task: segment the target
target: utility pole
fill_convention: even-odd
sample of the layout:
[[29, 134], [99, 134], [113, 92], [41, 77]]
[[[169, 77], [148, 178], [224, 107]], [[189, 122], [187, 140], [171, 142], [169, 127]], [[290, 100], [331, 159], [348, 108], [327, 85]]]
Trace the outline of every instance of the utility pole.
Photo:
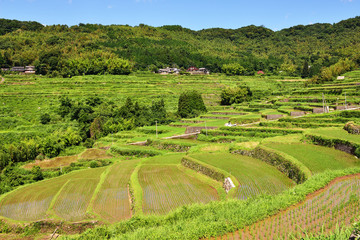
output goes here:
[[157, 121], [155, 121], [156, 123], [156, 138], [158, 138], [158, 134], [157, 125]]
[[345, 109], [347, 109], [347, 102], [346, 91], [345, 94]]
[[323, 107], [323, 113], [325, 113], [325, 104], [324, 93], [322, 93], [322, 97]]
[[205, 124], [206, 136], [209, 135], [207, 133], [207, 129], [206, 122], [205, 120]]

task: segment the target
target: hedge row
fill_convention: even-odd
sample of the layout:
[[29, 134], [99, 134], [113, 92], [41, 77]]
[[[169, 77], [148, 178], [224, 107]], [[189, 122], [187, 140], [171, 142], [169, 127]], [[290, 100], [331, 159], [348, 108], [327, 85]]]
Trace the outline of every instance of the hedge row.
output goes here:
[[146, 145], [151, 146], [158, 149], [163, 150], [167, 150], [175, 152], [185, 152], [189, 151], [192, 146], [194, 146], [193, 144], [189, 143], [176, 143], [167, 141], [163, 141], [148, 139]]
[[281, 135], [287, 135], [285, 134], [278, 133], [260, 132], [253, 131], [245, 132], [240, 132], [221, 130], [209, 130], [208, 129], [207, 134], [205, 130], [201, 130], [201, 134], [206, 134], [209, 136], [236, 136], [251, 137], [255, 137], [264, 138], [273, 137]]
[[205, 175], [217, 181], [222, 182], [226, 179], [225, 178], [229, 176], [230, 174], [222, 170], [195, 159], [188, 156], [182, 157], [181, 164], [184, 166], [188, 168], [192, 169]]
[[327, 138], [327, 137], [316, 135], [306, 134], [305, 137], [312, 141], [314, 144], [329, 147], [334, 147], [334, 148], [348, 153], [354, 155], [358, 157], [360, 157], [360, 144], [353, 143], [342, 139]]
[[232, 117], [234, 118], [230, 118], [229, 121], [233, 124], [247, 124], [257, 122], [261, 121], [260, 120], [260, 118], [255, 118], [257, 117], [251, 118], [246, 118], [236, 117]]
[[352, 110], [348, 111], [342, 111], [340, 114], [341, 117], [348, 118], [360, 118], [360, 111], [358, 110]]
[[324, 118], [307, 117], [303, 118], [282, 118], [277, 121], [281, 122], [285, 122], [298, 123], [311, 123], [320, 124], [337, 123], [346, 123], [350, 120], [347, 118], [343, 118], [339, 117], [333, 118]]
[[162, 153], [158, 151], [146, 149], [134, 149], [123, 147], [116, 146], [112, 146], [110, 149], [112, 153], [113, 152], [122, 155], [126, 156], [130, 156], [147, 157], [152, 156], [161, 155]]
[[274, 127], [293, 128], [299, 128], [297, 127], [304, 128], [310, 128], [329, 127], [338, 127], [343, 125], [334, 123], [336, 124], [327, 123], [329, 124], [323, 123], [322, 125], [322, 123], [300, 122], [282, 122], [276, 121], [278, 122], [261, 122], [259, 125], [263, 127]]
[[287, 129], [269, 128], [255, 128], [237, 127], [222, 127], [218, 129], [220, 130], [224, 130], [232, 132], [252, 132], [273, 133], [290, 134], [301, 133], [304, 131], [298, 130]]
[[256, 158], [276, 167], [280, 171], [299, 184], [304, 182], [312, 175], [310, 170], [303, 164], [293, 157], [282, 152], [263, 146], [257, 146], [254, 150], [230, 149], [231, 152], [234, 153], [248, 156]]

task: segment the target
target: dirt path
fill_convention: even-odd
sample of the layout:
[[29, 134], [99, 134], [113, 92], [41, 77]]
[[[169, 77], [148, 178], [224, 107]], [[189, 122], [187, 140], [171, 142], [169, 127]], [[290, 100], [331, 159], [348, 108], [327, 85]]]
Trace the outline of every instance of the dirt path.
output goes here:
[[6, 81], [5, 80], [1, 75], [0, 77], [1, 81], [0, 79], [0, 84], [2, 84]]

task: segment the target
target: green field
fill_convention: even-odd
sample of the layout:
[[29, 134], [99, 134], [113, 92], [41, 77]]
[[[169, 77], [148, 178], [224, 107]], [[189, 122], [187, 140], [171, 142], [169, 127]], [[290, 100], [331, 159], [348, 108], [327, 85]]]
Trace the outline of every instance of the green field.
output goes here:
[[110, 167], [109, 173], [107, 175], [98, 193], [94, 203], [94, 212], [101, 216], [101, 218], [105, 219], [110, 222], [114, 222], [130, 218], [132, 215], [129, 196], [129, 191], [128, 186], [131, 175], [135, 167], [139, 162], [138, 160], [131, 160], [117, 163]]
[[209, 203], [207, 202], [218, 200], [219, 198], [216, 190], [195, 178], [187, 175], [182, 172], [175, 166], [145, 165], [139, 170], [139, 179], [143, 192], [143, 212], [146, 214], [164, 214], [181, 206], [193, 203]]
[[325, 137], [336, 139], [340, 139], [355, 143], [356, 144], [360, 144], [360, 138], [358, 135], [350, 134], [348, 132], [341, 128], [323, 128], [319, 129], [316, 129], [307, 131], [308, 134], [324, 136]]
[[257, 196], [261, 194], [276, 194], [295, 185], [289, 178], [288, 178], [274, 167], [268, 165], [260, 160], [244, 156], [233, 155], [228, 153], [202, 153], [190, 155], [194, 158], [224, 170], [231, 174], [239, 181], [240, 185], [237, 190], [236, 195], [237, 199], [245, 199]]
[[294, 157], [304, 164], [311, 172], [316, 173], [321, 172], [326, 170], [330, 170], [343, 169], [358, 166], [360, 166], [360, 161], [352, 155], [346, 153], [341, 151], [330, 148], [319, 146], [307, 144], [286, 144], [274, 143], [270, 143], [265, 146], [278, 150]]

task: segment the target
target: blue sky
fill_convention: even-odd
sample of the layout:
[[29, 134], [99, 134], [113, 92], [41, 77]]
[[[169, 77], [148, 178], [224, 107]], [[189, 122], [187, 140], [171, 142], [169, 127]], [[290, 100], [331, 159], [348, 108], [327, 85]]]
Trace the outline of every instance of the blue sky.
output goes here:
[[196, 30], [215, 27], [230, 28], [234, 29], [253, 24], [258, 26], [263, 25], [268, 28], [278, 30], [301, 24], [305, 25], [315, 23], [333, 23], [360, 15], [360, 0], [256, 0], [252, 1], [236, 0], [118, 0], [0, 0], [0, 18], [37, 21], [45, 25], [60, 24], [75, 25], [81, 23], [98, 23], [106, 25], [115, 24], [127, 24], [133, 26], [143, 23], [151, 26], [178, 25]]

